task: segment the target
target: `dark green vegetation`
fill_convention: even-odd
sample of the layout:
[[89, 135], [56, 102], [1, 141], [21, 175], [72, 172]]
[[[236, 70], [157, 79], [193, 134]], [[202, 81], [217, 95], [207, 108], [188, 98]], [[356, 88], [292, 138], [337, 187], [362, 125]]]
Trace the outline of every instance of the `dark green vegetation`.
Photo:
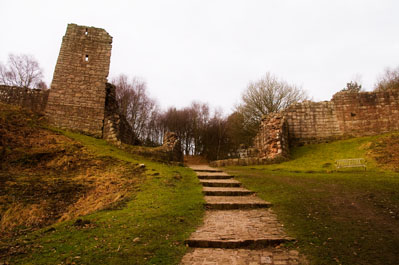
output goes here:
[[[312, 145], [296, 148], [292, 152], [293, 160], [277, 165], [262, 166], [232, 167], [228, 168], [229, 172], [237, 176], [244, 186], [257, 192], [258, 196], [274, 204], [273, 208], [291, 236], [295, 237], [298, 241], [294, 244], [314, 264], [399, 264], [399, 174], [389, 170], [397, 169], [398, 134], [387, 135], [361, 138], [339, 141], [327, 144]], [[360, 168], [354, 168], [335, 171], [333, 163], [335, 159], [353, 158], [362, 157], [367, 158], [368, 166], [367, 172]]]
[[203, 209], [201, 188], [194, 173], [190, 169], [154, 162], [125, 152], [101, 140], [70, 132], [46, 130], [40, 117], [13, 107], [1, 105], [0, 125], [1, 145], [0, 195], [1, 205], [0, 263], [7, 261], [11, 264], [177, 264], [187, 248], [183, 242], [197, 226], [201, 220]]

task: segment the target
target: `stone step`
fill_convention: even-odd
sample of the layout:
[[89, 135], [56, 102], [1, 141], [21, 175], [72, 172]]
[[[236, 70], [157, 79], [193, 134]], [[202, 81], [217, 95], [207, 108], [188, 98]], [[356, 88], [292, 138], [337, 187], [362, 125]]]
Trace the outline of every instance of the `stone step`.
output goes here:
[[276, 216], [270, 209], [256, 209], [254, 210], [237, 210], [215, 211], [209, 211], [205, 213], [204, 221], [203, 225], [194, 232], [186, 242], [190, 247], [211, 248], [254, 248], [274, 246], [294, 239], [287, 237], [283, 229], [283, 226], [278, 223]]
[[205, 174], [198, 174], [198, 178], [201, 179], [231, 179], [234, 177], [232, 176], [224, 173], [222, 174], [214, 174], [209, 173]]
[[201, 176], [205, 175], [208, 176], [227, 176], [225, 175], [232, 176], [224, 172], [196, 172], [197, 176]]
[[244, 196], [254, 194], [254, 192], [240, 187], [204, 187], [203, 190], [203, 194], [207, 195], [208, 196]]
[[209, 180], [205, 179], [201, 179], [200, 182], [204, 187], [241, 187], [241, 183], [239, 181], [232, 179], [220, 179], [214, 180], [216, 179]]
[[196, 248], [186, 254], [181, 261], [180, 265], [207, 264], [229, 265], [236, 264], [271, 264], [290, 265], [307, 264], [300, 255], [298, 251], [294, 250], [289, 250], [281, 248], [277, 249], [275, 248], [253, 249], [233, 249], [211, 248]]
[[190, 165], [189, 167], [193, 170], [197, 172], [223, 172], [223, 171], [216, 168], [213, 168], [206, 165]]
[[231, 249], [246, 248], [251, 249], [258, 248], [262, 248], [281, 245], [280, 244], [288, 242], [293, 241], [292, 239], [280, 238], [260, 238], [258, 239], [234, 240], [193, 240], [189, 239], [185, 241], [188, 246], [194, 248], [220, 248]]
[[223, 172], [223, 171], [216, 169], [194, 169], [195, 172], [208, 172], [210, 173]]
[[272, 204], [264, 201], [255, 196], [205, 196], [205, 202], [206, 200], [205, 206], [207, 209], [214, 210], [222, 210], [243, 209], [250, 209], [263, 208], [267, 208], [272, 206]]

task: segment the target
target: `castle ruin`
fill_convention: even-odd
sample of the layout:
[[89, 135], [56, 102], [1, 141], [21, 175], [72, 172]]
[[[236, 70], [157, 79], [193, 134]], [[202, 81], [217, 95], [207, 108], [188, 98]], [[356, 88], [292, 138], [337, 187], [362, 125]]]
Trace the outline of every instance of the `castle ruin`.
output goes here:
[[91, 27], [79, 26], [75, 24], [69, 24], [63, 39], [59, 55], [55, 69], [53, 79], [46, 109], [46, 115], [50, 123], [58, 127], [78, 130], [97, 137], [103, 137], [103, 123], [105, 115], [106, 84], [109, 71], [112, 42], [112, 37], [103, 29]]
[[139, 143], [125, 117], [119, 114], [117, 102], [115, 96], [115, 86], [107, 83], [107, 79], [109, 72], [112, 43], [112, 38], [104, 29], [84, 26], [79, 26], [75, 24], [69, 24], [63, 39], [59, 55], [54, 73], [45, 113], [50, 123], [61, 128], [76, 130], [99, 138], [103, 138], [111, 142], [118, 143], [123, 142], [129, 144], [136, 144]]
[[[58, 127], [75, 130], [116, 143], [138, 144], [137, 139], [125, 117], [119, 114], [117, 102], [115, 96], [115, 86], [107, 83], [112, 45], [112, 37], [103, 29], [69, 24], [61, 46], [60, 52], [55, 69], [50, 91], [32, 90], [25, 88], [0, 86], [0, 101], [11, 104], [17, 104], [31, 109], [35, 111], [44, 111], [50, 123]], [[292, 105], [283, 112], [266, 116], [262, 121], [253, 146], [254, 152], [248, 152], [254, 157], [248, 157], [242, 160], [230, 158], [227, 162], [212, 164], [218, 166], [234, 164], [244, 165], [248, 164], [269, 163], [287, 158], [289, 154], [289, 146], [324, 142], [345, 138], [372, 135], [395, 131], [399, 131], [399, 90], [379, 92], [339, 92], [334, 95], [331, 101], [315, 102], [308, 101]], [[169, 141], [165, 140], [166, 146]]]
[[290, 146], [327, 142], [334, 140], [356, 137], [375, 135], [390, 132], [399, 131], [399, 90], [390, 90], [392, 91], [374, 92], [339, 92], [334, 95], [331, 101], [315, 102], [307, 101], [295, 104], [280, 113], [273, 113], [264, 117], [261, 122], [258, 133], [255, 138], [253, 149], [255, 149], [256, 156], [239, 159], [230, 159], [212, 162], [211, 165], [216, 166], [262, 164], [268, 164], [288, 159]]
[[[81, 132], [98, 138], [102, 138], [119, 146], [121, 142], [134, 145], [141, 144], [124, 116], [120, 114], [114, 85], [107, 83], [112, 45], [112, 38], [104, 29], [73, 24], [69, 24], [63, 39], [53, 77], [51, 88], [47, 90], [33, 89], [0, 85], [0, 102], [18, 105], [36, 112], [44, 112], [50, 124], [60, 128]], [[183, 157], [181, 152], [180, 142], [173, 133], [169, 133], [165, 135], [163, 146], [149, 150], [149, 155], [167, 161], [182, 161]]]
[[[334, 95], [331, 101], [317, 102], [307, 101], [295, 104], [279, 114], [281, 122], [276, 125], [278, 126], [270, 127], [277, 116], [274, 114], [267, 116], [262, 120], [259, 132], [255, 139], [254, 145], [259, 150], [262, 157], [267, 158], [273, 158], [277, 155], [284, 155], [289, 153], [288, 150], [289, 146], [326, 142], [339, 139], [375, 135], [395, 131], [399, 131], [399, 91], [395, 90], [380, 92], [339, 92]], [[275, 135], [282, 136], [276, 139]], [[280, 145], [285, 142], [290, 144]]]

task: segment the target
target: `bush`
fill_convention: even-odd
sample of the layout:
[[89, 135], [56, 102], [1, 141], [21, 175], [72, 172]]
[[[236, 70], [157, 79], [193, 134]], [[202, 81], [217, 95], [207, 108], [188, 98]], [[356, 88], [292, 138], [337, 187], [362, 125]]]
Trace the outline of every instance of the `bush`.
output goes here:
[[347, 84], [345, 88], [340, 91], [344, 92], [347, 92], [358, 93], [362, 91], [362, 86], [355, 81], [356, 82], [352, 81], [348, 83]]

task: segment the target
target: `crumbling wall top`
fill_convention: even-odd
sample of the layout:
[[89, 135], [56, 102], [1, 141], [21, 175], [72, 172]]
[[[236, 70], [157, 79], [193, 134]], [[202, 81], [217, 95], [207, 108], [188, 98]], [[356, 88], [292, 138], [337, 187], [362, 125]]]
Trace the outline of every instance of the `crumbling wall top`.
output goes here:
[[110, 44], [112, 43], [112, 38], [107, 31], [101, 28], [82, 26], [76, 24], [70, 23], [72, 24], [68, 24], [66, 32], [64, 36], [64, 38], [72, 38], [87, 39], [92, 41], [96, 41], [103, 42]]

